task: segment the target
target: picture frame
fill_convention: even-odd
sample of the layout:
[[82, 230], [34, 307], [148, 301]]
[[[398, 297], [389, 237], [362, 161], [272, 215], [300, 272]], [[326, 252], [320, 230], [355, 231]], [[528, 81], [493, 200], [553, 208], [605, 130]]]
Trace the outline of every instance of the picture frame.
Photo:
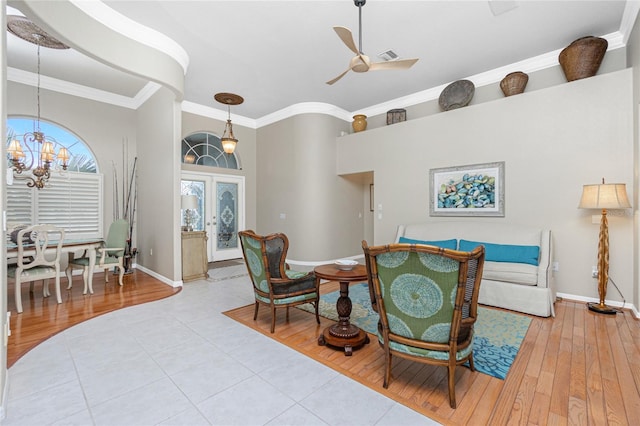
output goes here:
[[430, 169], [430, 187], [429, 212], [430, 216], [481, 216], [504, 217], [505, 206], [504, 193], [505, 171], [505, 161], [451, 167]]

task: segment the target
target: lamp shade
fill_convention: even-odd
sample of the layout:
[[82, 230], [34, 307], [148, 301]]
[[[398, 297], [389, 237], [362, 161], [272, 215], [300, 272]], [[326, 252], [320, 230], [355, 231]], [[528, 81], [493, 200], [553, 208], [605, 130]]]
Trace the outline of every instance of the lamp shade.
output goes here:
[[602, 184], [584, 185], [581, 199], [578, 208], [585, 209], [621, 209], [630, 208], [631, 206], [627, 196], [626, 185], [618, 183], [612, 184]]
[[181, 209], [185, 210], [190, 209], [197, 209], [198, 207], [198, 200], [196, 195], [182, 195], [181, 198]]

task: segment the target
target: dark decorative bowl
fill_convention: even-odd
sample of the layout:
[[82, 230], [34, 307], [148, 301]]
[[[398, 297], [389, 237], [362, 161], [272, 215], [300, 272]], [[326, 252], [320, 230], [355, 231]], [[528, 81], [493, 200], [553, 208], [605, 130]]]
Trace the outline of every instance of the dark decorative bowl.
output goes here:
[[475, 86], [470, 80], [457, 80], [447, 86], [442, 92], [439, 98], [439, 105], [443, 111], [447, 111], [463, 107], [468, 105], [472, 99], [475, 91]]

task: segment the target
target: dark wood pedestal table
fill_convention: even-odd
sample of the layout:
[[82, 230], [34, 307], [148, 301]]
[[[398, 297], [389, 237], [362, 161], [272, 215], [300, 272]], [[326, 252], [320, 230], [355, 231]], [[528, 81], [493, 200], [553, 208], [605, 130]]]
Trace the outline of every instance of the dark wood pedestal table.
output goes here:
[[369, 342], [369, 338], [366, 332], [354, 325], [350, 323], [350, 316], [352, 309], [352, 303], [349, 297], [349, 283], [367, 281], [367, 274], [364, 265], [356, 265], [351, 271], [340, 270], [335, 264], [328, 264], [315, 267], [314, 272], [317, 280], [322, 279], [332, 281], [338, 281], [340, 285], [340, 296], [337, 301], [336, 306], [339, 318], [338, 322], [326, 328], [318, 339], [318, 345], [329, 345], [335, 347], [344, 348], [345, 356], [351, 356], [353, 349]]

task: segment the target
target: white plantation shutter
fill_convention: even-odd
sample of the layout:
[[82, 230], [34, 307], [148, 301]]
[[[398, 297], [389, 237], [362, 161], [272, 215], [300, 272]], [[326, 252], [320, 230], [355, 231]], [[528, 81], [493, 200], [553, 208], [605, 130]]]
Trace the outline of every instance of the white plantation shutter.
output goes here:
[[7, 187], [7, 220], [10, 222], [28, 224], [50, 224], [65, 228], [67, 239], [94, 238], [103, 238], [103, 232], [103, 176], [99, 174], [70, 172], [60, 175], [54, 172], [45, 187], [40, 190], [27, 187], [24, 180], [14, 179], [14, 184]]
[[7, 220], [8, 224], [31, 224], [33, 221], [33, 189], [26, 186], [23, 181], [21, 181], [14, 179], [14, 185], [6, 185], [7, 207]]

